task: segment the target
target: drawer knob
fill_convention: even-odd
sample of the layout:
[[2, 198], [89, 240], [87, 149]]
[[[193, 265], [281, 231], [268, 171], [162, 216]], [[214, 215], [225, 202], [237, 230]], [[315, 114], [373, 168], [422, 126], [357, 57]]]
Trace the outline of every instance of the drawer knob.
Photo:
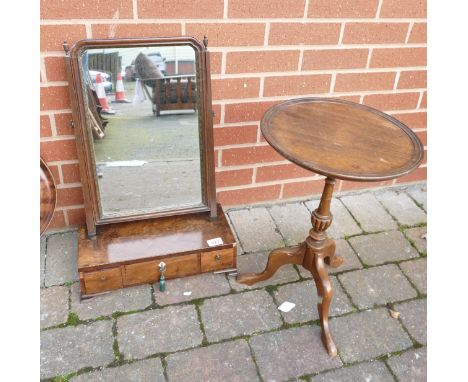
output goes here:
[[100, 279], [102, 281], [106, 281], [107, 278], [105, 276], [101, 276]]
[[216, 262], [220, 262], [221, 260], [221, 255], [215, 255], [215, 260]]

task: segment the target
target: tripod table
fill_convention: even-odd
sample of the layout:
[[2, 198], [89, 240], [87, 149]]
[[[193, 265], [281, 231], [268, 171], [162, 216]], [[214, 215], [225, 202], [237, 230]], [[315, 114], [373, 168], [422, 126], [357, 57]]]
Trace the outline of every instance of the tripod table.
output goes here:
[[328, 317], [333, 291], [324, 261], [332, 267], [338, 267], [344, 261], [335, 252], [335, 242], [327, 236], [326, 231], [331, 224], [333, 218], [330, 208], [335, 179], [363, 182], [389, 180], [405, 175], [416, 169], [423, 158], [423, 146], [412, 130], [394, 118], [378, 110], [359, 104], [339, 99], [323, 98], [299, 98], [279, 103], [269, 109], [264, 115], [261, 121], [261, 130], [265, 138], [272, 147], [285, 158], [304, 168], [325, 176], [325, 183], [319, 206], [311, 215], [312, 227], [307, 238], [300, 245], [272, 250], [265, 269], [262, 273], [238, 275], [237, 281], [249, 285], [270, 278], [280, 266], [288, 264], [298, 264], [309, 270], [314, 278], [319, 298], [318, 309], [322, 331], [322, 340], [330, 356], [337, 356], [337, 349], [329, 329]]

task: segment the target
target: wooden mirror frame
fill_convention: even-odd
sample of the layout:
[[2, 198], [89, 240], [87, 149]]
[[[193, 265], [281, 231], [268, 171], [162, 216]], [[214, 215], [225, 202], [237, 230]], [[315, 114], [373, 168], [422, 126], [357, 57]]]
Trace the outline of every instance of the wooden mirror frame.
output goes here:
[[[214, 159], [213, 126], [213, 115], [211, 99], [211, 88], [209, 54], [207, 49], [208, 39], [204, 38], [203, 44], [193, 37], [183, 36], [179, 37], [131, 38], [103, 39], [86, 39], [76, 42], [70, 50], [64, 42], [65, 57], [69, 81], [70, 96], [72, 107], [73, 125], [75, 132], [81, 180], [83, 189], [87, 231], [89, 236], [94, 236], [99, 225], [132, 221], [167, 216], [204, 212], [208, 212], [211, 218], [217, 218]], [[199, 126], [202, 194], [202, 206], [186, 207], [178, 209], [157, 211], [124, 216], [102, 217], [100, 213], [99, 200], [99, 191], [97, 187], [97, 175], [92, 161], [93, 149], [86, 126], [85, 106], [82, 87], [83, 77], [80, 68], [80, 61], [83, 51], [90, 49], [147, 46], [169, 46], [172, 45], [187, 45], [194, 49], [195, 55], [197, 86], [201, 126]]]

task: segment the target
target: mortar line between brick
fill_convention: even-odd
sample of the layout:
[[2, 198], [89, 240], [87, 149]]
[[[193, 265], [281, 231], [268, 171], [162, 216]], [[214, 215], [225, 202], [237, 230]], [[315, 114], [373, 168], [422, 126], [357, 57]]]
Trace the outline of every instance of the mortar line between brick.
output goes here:
[[47, 76], [45, 63], [45, 59], [44, 57], [40, 57], [40, 69], [42, 76], [42, 81], [40, 82], [48, 82]]
[[338, 45], [343, 45], [343, 40], [345, 27], [346, 25], [346, 21], [344, 21], [341, 23], [339, 39], [338, 41]]
[[[258, 18], [229, 18], [225, 19], [217, 18], [187, 19], [167, 18], [141, 18], [137, 19], [129, 18], [121, 18], [117, 19], [110, 18], [106, 19], [85, 19], [92, 24], [169, 24], [180, 23], [185, 21], [196, 24], [205, 24], [209, 23], [224, 24], [252, 23], [256, 24], [260, 23]], [[304, 18], [303, 16], [294, 18], [268, 18], [262, 19], [263, 22], [288, 23], [306, 23], [315, 24], [326, 23], [324, 24], [342, 22], [344, 18], [330, 18], [318, 17]], [[411, 18], [380, 18], [377, 20], [373, 17], [365, 18], [346, 18], [346, 22], [361, 23], [376, 23], [380, 22], [393, 23], [397, 23], [410, 22], [427, 23], [427, 18], [421, 18], [415, 17]], [[83, 19], [41, 19], [39, 24], [43, 26], [50, 25], [79, 25], [84, 23]]]
[[400, 79], [401, 71], [399, 71], [401, 70], [397, 71], [395, 78], [394, 84], [393, 86], [393, 90], [397, 90], [399, 79]]
[[308, 15], [309, 4], [310, 0], [305, 0], [305, 4], [304, 8], [303, 19], [307, 19]]
[[406, 45], [409, 41], [410, 36], [415, 23], [413, 22], [415, 21], [411, 21], [409, 24], [409, 25], [407, 33], [405, 40]]
[[138, 0], [132, 0], [132, 15], [134, 20], [137, 20], [138, 18]]
[[419, 99], [417, 105], [416, 109], [420, 109], [422, 102], [422, 98], [423, 100], [424, 92], [427, 90], [421, 90]]
[[269, 38], [270, 30], [271, 25], [270, 22], [266, 22], [265, 25], [264, 41], [263, 46], [267, 47], [269, 42]]
[[375, 17], [377, 20], [380, 16], [381, 10], [383, 2], [383, 0], [379, 0], [379, 1]]
[[223, 7], [223, 19], [228, 19], [228, 9], [229, 7], [228, 0], [224, 0]]

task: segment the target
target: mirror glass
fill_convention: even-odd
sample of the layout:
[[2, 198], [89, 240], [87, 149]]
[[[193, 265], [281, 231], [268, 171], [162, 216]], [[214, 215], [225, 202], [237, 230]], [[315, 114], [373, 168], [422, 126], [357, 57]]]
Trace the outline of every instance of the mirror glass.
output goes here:
[[126, 47], [85, 50], [80, 60], [83, 77], [83, 90], [87, 128], [92, 150], [99, 199], [101, 218], [117, 217], [203, 206], [200, 145], [202, 128], [200, 118], [197, 53], [190, 45], [162, 46]]

